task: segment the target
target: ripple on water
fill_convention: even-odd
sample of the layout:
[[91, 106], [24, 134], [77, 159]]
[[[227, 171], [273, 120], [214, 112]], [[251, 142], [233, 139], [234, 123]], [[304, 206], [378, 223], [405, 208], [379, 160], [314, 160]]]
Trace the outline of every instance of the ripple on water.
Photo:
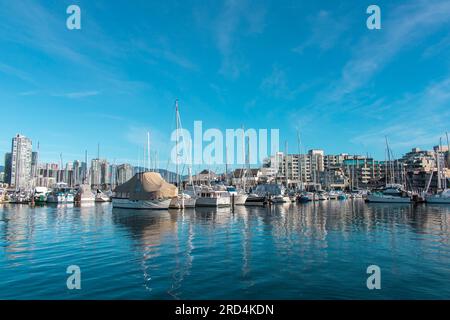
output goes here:
[[[343, 299], [407, 299], [450, 299], [450, 208], [446, 206], [379, 205], [350, 200], [314, 203], [277, 205], [269, 208], [238, 207], [232, 212], [228, 209], [207, 209], [163, 212], [112, 210], [110, 204], [79, 208], [72, 206], [52, 207], [2, 206], [0, 212], [0, 299]], [[382, 291], [369, 291], [366, 287], [366, 267], [372, 264], [379, 265], [382, 271]], [[79, 265], [82, 271], [82, 291], [69, 291], [66, 287], [66, 267], [73, 264]]]

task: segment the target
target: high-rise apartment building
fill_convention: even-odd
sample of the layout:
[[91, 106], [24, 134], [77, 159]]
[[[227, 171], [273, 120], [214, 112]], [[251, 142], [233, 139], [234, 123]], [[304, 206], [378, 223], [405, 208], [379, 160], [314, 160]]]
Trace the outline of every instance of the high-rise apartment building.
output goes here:
[[11, 186], [17, 189], [22, 189], [31, 187], [32, 163], [32, 141], [28, 138], [24, 136], [17, 134], [12, 140], [12, 148], [11, 152], [12, 156], [11, 163]]

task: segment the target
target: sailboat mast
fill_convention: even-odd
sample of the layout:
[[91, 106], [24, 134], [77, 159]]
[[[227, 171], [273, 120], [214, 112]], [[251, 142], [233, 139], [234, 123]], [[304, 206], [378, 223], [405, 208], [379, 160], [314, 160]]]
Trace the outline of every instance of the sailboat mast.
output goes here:
[[297, 137], [298, 155], [299, 172], [300, 176], [300, 189], [303, 190], [303, 177], [302, 166], [302, 162], [300, 158], [301, 154], [301, 143], [299, 130], [297, 128]]
[[179, 135], [178, 137], [179, 131], [179, 113], [178, 104], [178, 100], [177, 98], [175, 102], [176, 114], [176, 176], [177, 186], [179, 190], [180, 188], [179, 174], [178, 161], [178, 149]]
[[386, 146], [388, 159], [389, 171], [389, 175], [390, 175], [389, 179], [389, 183], [394, 183], [392, 182], [393, 176], [393, 172], [391, 161], [391, 155], [389, 146], [387, 136], [385, 136]]
[[447, 148], [447, 168], [450, 168], [450, 143], [449, 141], [448, 132], [446, 132]]
[[147, 158], [148, 156], [147, 162], [148, 160], [147, 166], [147, 170], [150, 171], [151, 167], [151, 161], [150, 144], [150, 132], [147, 132]]
[[228, 183], [228, 149], [229, 148], [225, 147], [225, 154], [226, 152], [225, 159], [225, 181], [227, 185]]
[[285, 159], [285, 185], [287, 189], [288, 187], [288, 143], [286, 139], [285, 144], [285, 150], [286, 154]]
[[442, 146], [442, 138], [440, 138], [440, 140], [437, 152], [437, 171], [438, 169], [437, 178], [437, 184], [438, 192], [442, 187], [442, 180], [441, 182], [442, 176], [441, 157], [440, 152], [441, 154]]
[[241, 182], [243, 186], [243, 189], [245, 192], [246, 188], [246, 182], [247, 164], [247, 159], [248, 157], [245, 146], [245, 132], [243, 124], [242, 127], [242, 153], [244, 157], [244, 168], [241, 172]]
[[97, 178], [98, 176], [97, 183], [97, 188], [100, 189], [101, 177], [101, 173], [100, 156], [100, 145], [98, 142], [98, 146], [97, 163]]

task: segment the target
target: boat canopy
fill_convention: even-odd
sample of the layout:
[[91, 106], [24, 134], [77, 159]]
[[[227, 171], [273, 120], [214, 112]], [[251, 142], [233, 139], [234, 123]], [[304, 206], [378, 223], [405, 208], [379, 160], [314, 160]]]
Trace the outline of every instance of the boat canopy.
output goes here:
[[121, 198], [127, 198], [130, 200], [150, 200], [162, 198], [173, 198], [178, 196], [178, 190], [176, 186], [165, 181], [158, 172], [146, 172], [144, 173], [137, 173], [135, 176], [125, 183], [117, 187], [114, 191], [116, 195]]
[[274, 184], [261, 184], [263, 185], [258, 185], [255, 191], [256, 194], [261, 195], [268, 195], [266, 194], [275, 195], [283, 195], [285, 190], [285, 189], [282, 185]]

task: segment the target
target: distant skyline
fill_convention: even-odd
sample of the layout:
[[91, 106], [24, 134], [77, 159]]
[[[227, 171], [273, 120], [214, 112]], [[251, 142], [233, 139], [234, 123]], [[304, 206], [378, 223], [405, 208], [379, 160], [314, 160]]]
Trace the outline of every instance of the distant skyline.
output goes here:
[[[4, 153], [10, 151], [12, 137], [19, 133], [32, 139], [34, 150], [40, 142], [40, 161], [58, 163], [61, 152], [64, 161], [83, 160], [86, 149], [90, 158], [97, 156], [97, 144], [100, 143], [100, 157], [119, 163], [137, 164], [138, 156], [142, 160], [147, 131], [151, 132], [151, 149], [158, 152], [161, 168], [165, 169], [171, 149], [170, 134], [175, 127], [174, 100], [179, 99], [183, 126], [191, 131], [195, 120], [202, 120], [205, 128], [232, 129], [242, 127], [260, 129], [280, 128], [280, 151], [284, 151], [284, 141], [288, 142], [290, 154], [298, 152], [296, 130], [301, 130], [302, 151], [315, 148], [324, 149], [327, 154], [367, 154], [383, 160], [386, 135], [396, 156], [416, 147], [431, 149], [450, 128], [450, 2], [445, 0], [411, 1], [236, 1], [110, 1], [14, 1], [0, 0], [0, 109], [2, 116], [0, 135], [0, 166], [4, 163]], [[66, 9], [71, 3], [81, 6], [82, 30], [66, 29]], [[366, 9], [372, 3], [381, 7], [382, 30], [366, 29]]]

